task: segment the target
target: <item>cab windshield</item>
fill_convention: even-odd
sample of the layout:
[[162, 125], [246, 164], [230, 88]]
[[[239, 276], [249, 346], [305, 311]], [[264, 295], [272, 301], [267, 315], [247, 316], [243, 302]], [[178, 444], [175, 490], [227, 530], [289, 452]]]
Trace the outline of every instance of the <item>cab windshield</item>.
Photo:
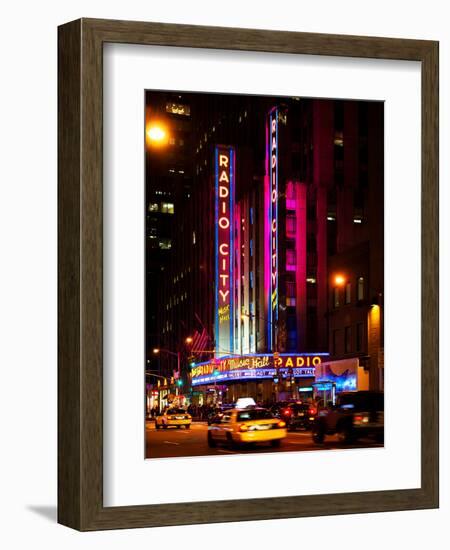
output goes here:
[[239, 421], [256, 420], [269, 419], [273, 418], [272, 414], [267, 410], [247, 410], [243, 411], [240, 411], [237, 416], [237, 420]]

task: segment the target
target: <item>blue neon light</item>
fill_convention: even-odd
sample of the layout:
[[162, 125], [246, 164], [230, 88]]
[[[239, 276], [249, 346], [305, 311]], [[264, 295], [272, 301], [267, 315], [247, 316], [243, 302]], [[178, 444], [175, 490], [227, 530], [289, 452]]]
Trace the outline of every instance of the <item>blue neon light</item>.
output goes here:
[[[268, 252], [270, 259], [270, 282], [268, 290], [267, 326], [268, 340], [268, 349], [273, 351], [274, 329], [274, 321], [278, 321], [278, 269], [279, 265], [278, 250], [278, 149], [278, 108], [274, 107], [269, 113], [269, 129], [267, 135], [267, 155], [269, 183], [269, 235]], [[275, 138], [276, 142], [275, 155], [276, 160], [275, 173], [275, 187], [276, 199], [274, 207], [272, 204], [272, 124], [275, 119], [276, 124], [275, 127]], [[272, 286], [272, 275], [273, 271], [272, 262], [272, 225], [275, 218], [276, 225], [275, 246], [276, 253], [275, 264], [275, 284]], [[275, 295], [275, 300], [272, 296]]]
[[279, 142], [278, 133], [278, 108], [275, 112], [276, 122], [276, 201], [275, 208], [276, 230], [276, 291], [276, 298], [275, 319], [277, 322], [278, 318], [278, 267], [279, 263], [278, 254], [278, 146]]
[[238, 369], [229, 371], [221, 372], [215, 375], [214, 373], [199, 376], [192, 380], [192, 386], [196, 386], [223, 381], [232, 381], [258, 379], [271, 379], [277, 375], [286, 378], [293, 376], [296, 378], [309, 378], [314, 377], [315, 369], [314, 367], [302, 367], [300, 368], [293, 368], [291, 374], [290, 369], [286, 368], [276, 369], [272, 368], [260, 369]]

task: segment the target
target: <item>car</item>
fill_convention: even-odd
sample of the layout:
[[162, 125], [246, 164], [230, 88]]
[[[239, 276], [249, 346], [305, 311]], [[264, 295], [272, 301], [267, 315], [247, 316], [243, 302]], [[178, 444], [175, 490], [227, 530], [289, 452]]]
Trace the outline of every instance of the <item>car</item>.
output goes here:
[[186, 429], [190, 429], [192, 418], [190, 414], [186, 410], [182, 408], [170, 407], [155, 417], [155, 425], [156, 429], [167, 429], [168, 427], [172, 427], [181, 428], [182, 426]]
[[225, 444], [232, 448], [236, 448], [242, 445], [264, 442], [268, 443], [273, 447], [279, 447], [281, 440], [287, 436], [286, 424], [284, 421], [277, 418], [267, 409], [255, 407], [249, 407], [242, 409], [236, 409], [225, 411], [222, 415], [214, 417], [208, 429], [207, 441], [209, 447], [215, 447], [219, 443]]
[[212, 425], [211, 424], [214, 418], [222, 416], [223, 414], [233, 408], [233, 405], [225, 404], [224, 404], [219, 407], [217, 407], [210, 412], [206, 417], [208, 425]]
[[281, 412], [282, 410], [287, 408], [290, 404], [297, 402], [293, 399], [291, 400], [279, 401], [275, 403], [270, 407], [270, 411], [274, 414], [275, 417], [280, 418], [282, 417]]
[[289, 430], [294, 430], [299, 429], [310, 430], [312, 427], [318, 413], [317, 407], [307, 402], [302, 402], [300, 401], [295, 403], [289, 403], [279, 411], [280, 418], [286, 422], [287, 428]]
[[355, 391], [338, 394], [335, 405], [328, 406], [319, 411], [312, 428], [312, 438], [315, 443], [322, 443], [326, 435], [332, 435], [337, 434], [340, 442], [347, 444], [352, 443], [361, 437], [373, 437], [380, 443], [384, 441], [384, 393], [373, 391]]

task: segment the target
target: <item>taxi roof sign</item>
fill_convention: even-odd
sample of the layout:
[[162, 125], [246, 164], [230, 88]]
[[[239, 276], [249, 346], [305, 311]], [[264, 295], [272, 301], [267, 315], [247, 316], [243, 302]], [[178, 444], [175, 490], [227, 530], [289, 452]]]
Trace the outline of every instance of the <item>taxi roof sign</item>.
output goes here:
[[251, 397], [247, 397], [243, 398], [240, 398], [236, 401], [235, 408], [239, 409], [243, 409], [249, 407], [253, 407], [257, 406], [255, 400]]

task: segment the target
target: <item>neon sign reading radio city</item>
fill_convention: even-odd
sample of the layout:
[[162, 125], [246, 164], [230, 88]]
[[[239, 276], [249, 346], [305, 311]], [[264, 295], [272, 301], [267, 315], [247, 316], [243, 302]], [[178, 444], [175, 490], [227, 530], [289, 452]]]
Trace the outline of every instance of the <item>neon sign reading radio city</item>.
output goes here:
[[268, 148], [271, 152], [268, 155], [270, 183], [269, 225], [270, 237], [269, 247], [270, 251], [270, 286], [268, 298], [268, 311], [269, 323], [268, 327], [269, 341], [269, 349], [273, 348], [274, 323], [278, 317], [278, 108], [273, 108], [269, 114], [269, 139]]
[[215, 323], [216, 345], [221, 353], [233, 350], [233, 222], [234, 200], [234, 168], [235, 156], [233, 147], [219, 146], [215, 150], [215, 232], [216, 258], [215, 281], [215, 312], [216, 316]]

